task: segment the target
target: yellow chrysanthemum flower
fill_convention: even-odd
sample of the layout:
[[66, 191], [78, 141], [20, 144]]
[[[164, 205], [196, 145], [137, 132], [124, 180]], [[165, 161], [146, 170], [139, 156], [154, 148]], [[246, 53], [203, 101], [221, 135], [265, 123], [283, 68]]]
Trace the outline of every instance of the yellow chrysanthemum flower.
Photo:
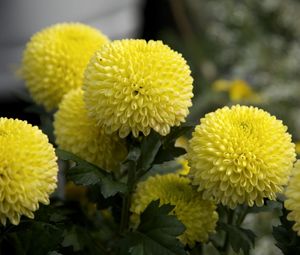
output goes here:
[[56, 157], [53, 146], [48, 142], [48, 138], [36, 127], [34, 127], [24, 121], [4, 118], [0, 118], [0, 221], [4, 226], [8, 218], [13, 225], [19, 224], [21, 215], [25, 215], [30, 218], [34, 217], [33, 212], [39, 208], [39, 202], [45, 204], [49, 204], [49, 195], [54, 191], [56, 187], [58, 167], [56, 161]]
[[51, 110], [57, 107], [63, 96], [65, 94], [72, 89], [77, 88], [82, 86], [82, 81], [84, 70], [89, 60], [96, 50], [108, 41], [107, 37], [98, 30], [83, 24], [77, 23], [64, 23], [54, 25], [44, 29], [32, 36], [24, 51], [21, 70], [21, 74], [25, 81], [26, 85], [34, 100], [38, 103], [44, 105], [47, 110]]
[[173, 212], [180, 221], [185, 225], [186, 229], [184, 233], [179, 238], [183, 244], [187, 244], [191, 247], [194, 246], [195, 242], [206, 242], [210, 233], [214, 232], [218, 218], [218, 215], [216, 211], [216, 205], [211, 201], [203, 200], [197, 191], [193, 189], [188, 178], [180, 176], [176, 174], [167, 174], [165, 175], [158, 175], [149, 177], [147, 180], [138, 184], [136, 191], [133, 196], [131, 210], [133, 212], [132, 219], [133, 223], [137, 224], [139, 220], [139, 216], [151, 202], [159, 199], [161, 204], [170, 204], [175, 206]]
[[171, 126], [177, 126], [184, 121], [189, 111], [188, 109], [191, 105], [193, 79], [190, 75], [190, 69], [180, 54], [172, 50], [160, 41], [130, 40], [118, 40], [106, 45], [94, 55], [89, 63], [85, 72], [84, 85], [83, 89], [85, 90], [84, 98], [89, 113], [97, 122], [101, 126], [105, 129], [107, 133], [112, 133], [118, 130], [121, 137], [126, 137], [131, 131], [136, 138], [141, 131], [146, 136], [153, 129], [162, 135], [168, 134]]
[[190, 173], [193, 179], [193, 184], [198, 185], [198, 190], [203, 192], [203, 198], [214, 198], [216, 201], [233, 208], [238, 204], [247, 203], [250, 207], [255, 204], [259, 206], [263, 205], [263, 198], [268, 198], [275, 201], [277, 191], [281, 192], [288, 179], [295, 157], [295, 146], [291, 141], [291, 136], [287, 132], [287, 127], [283, 125], [281, 121], [272, 116], [268, 113], [258, 108], [237, 105], [230, 108], [225, 107], [214, 112], [208, 114], [202, 119], [200, 124], [196, 127], [189, 145], [188, 158], [191, 169]]
[[69, 151], [93, 164], [97, 165], [107, 170], [113, 170], [117, 168], [126, 155], [127, 152], [125, 142], [116, 134], [109, 135], [104, 133], [103, 129], [96, 125], [96, 122], [87, 115], [83, 99], [83, 92], [80, 88], [71, 91], [64, 97], [54, 117], [54, 131], [56, 138], [56, 142], [61, 149]]
[[298, 160], [295, 164], [289, 183], [286, 190], [285, 194], [287, 198], [284, 203], [286, 209], [292, 211], [288, 214], [287, 219], [291, 221], [295, 221], [295, 223], [293, 226], [293, 230], [297, 232], [300, 237], [300, 160]]
[[212, 84], [212, 86], [213, 90], [218, 91], [228, 91], [230, 100], [234, 102], [242, 101], [243, 100], [254, 103], [259, 103], [261, 102], [261, 98], [259, 94], [255, 92], [252, 88], [246, 81], [238, 79], [230, 81], [226, 80], [218, 80]]

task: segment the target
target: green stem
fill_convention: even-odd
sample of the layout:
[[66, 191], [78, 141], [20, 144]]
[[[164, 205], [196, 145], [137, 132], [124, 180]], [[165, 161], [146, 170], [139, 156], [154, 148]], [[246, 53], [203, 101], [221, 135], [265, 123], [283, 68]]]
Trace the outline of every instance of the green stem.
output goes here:
[[[229, 235], [226, 231], [225, 233], [225, 237], [224, 242], [222, 246], [219, 250], [219, 252], [221, 255], [225, 255], [228, 254], [229, 250]], [[232, 225], [234, 217], [234, 210], [229, 209], [228, 211], [227, 218], [227, 224]]]
[[129, 221], [129, 213], [131, 202], [132, 193], [133, 193], [136, 182], [136, 167], [134, 163], [133, 163], [131, 167], [129, 168], [128, 173], [127, 186], [128, 190], [126, 194], [123, 197], [122, 213], [121, 216], [120, 232], [123, 233], [128, 229]]
[[247, 205], [244, 209], [243, 207], [243, 210], [236, 222], [236, 226], [240, 226], [243, 222], [248, 213], [248, 207]]

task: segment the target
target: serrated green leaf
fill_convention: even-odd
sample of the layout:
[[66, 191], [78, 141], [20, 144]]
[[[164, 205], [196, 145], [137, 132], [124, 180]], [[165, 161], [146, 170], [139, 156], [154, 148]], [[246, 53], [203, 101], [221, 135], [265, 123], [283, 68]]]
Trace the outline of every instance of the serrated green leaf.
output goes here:
[[177, 238], [180, 235], [184, 232], [185, 228], [183, 224], [173, 215], [169, 215], [172, 210], [173, 210], [174, 206], [168, 205], [163, 205], [159, 208], [159, 201], [154, 201], [149, 205], [141, 216], [141, 222], [137, 230], [133, 232], [127, 234], [126, 241], [126, 249], [123, 248], [123, 254], [140, 255], [150, 255], [154, 254], [167, 255], [186, 255], [183, 246]]
[[[54, 225], [45, 222], [41, 222], [34, 220], [36, 221], [30, 221], [25, 224], [27, 228], [18, 228], [19, 231], [8, 234], [7, 238], [10, 239], [17, 254], [29, 254], [34, 255], [47, 254], [48, 250], [53, 250], [57, 248], [62, 239], [62, 230]], [[23, 253], [18, 252], [22, 250]]]
[[244, 229], [240, 227], [220, 222], [219, 221], [219, 226], [225, 231], [226, 231], [229, 236], [229, 242], [232, 248], [235, 252], [239, 252], [241, 250], [243, 251], [244, 255], [249, 255], [250, 250], [254, 245], [256, 235], [250, 230], [248, 229]]
[[119, 192], [121, 193], [125, 193], [127, 188], [125, 184], [114, 180], [112, 175], [104, 170], [88, 162], [87, 162], [73, 154], [56, 148], [56, 153], [59, 158], [63, 160], [70, 160], [76, 163], [77, 165], [67, 170], [66, 173], [67, 180], [72, 180], [75, 184], [85, 186], [96, 185], [100, 185], [102, 195], [106, 198], [114, 195]]

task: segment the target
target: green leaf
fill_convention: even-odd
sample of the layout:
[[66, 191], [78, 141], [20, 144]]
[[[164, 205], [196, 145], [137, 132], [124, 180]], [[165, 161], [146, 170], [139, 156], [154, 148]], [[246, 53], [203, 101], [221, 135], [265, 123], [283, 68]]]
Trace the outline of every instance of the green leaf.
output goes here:
[[125, 184], [114, 180], [112, 175], [104, 170], [88, 162], [87, 162], [73, 154], [56, 148], [56, 153], [59, 158], [63, 160], [70, 160], [76, 163], [76, 165], [67, 170], [66, 173], [67, 180], [72, 180], [75, 184], [84, 186], [97, 185], [101, 185], [101, 192], [105, 199], [106, 198], [114, 195], [117, 193], [125, 193], [127, 188]]
[[280, 201], [273, 201], [269, 200], [265, 201], [265, 203], [266, 204], [260, 207], [254, 205], [253, 207], [249, 207], [247, 211], [249, 213], [253, 213], [268, 212], [272, 212], [276, 211], [281, 212], [282, 208], [282, 203], [278, 202]]
[[281, 225], [274, 227], [273, 228], [273, 235], [276, 241], [276, 246], [281, 249], [284, 254], [287, 255], [291, 255], [300, 254], [300, 238], [294, 230], [293, 232], [292, 226], [293, 226], [295, 222], [289, 221], [287, 220], [287, 216], [289, 212], [289, 211], [284, 208], [283, 209], [283, 215], [280, 217]]
[[144, 180], [151, 176], [157, 175], [157, 174], [161, 175], [171, 173], [173, 173], [179, 170], [182, 166], [182, 165], [177, 162], [173, 160], [172, 161], [168, 161], [161, 164], [157, 164], [153, 165], [150, 169], [141, 179], [142, 180]]
[[141, 215], [141, 222], [137, 230], [133, 232], [127, 234], [125, 241], [125, 249], [124, 246], [121, 254], [142, 255], [150, 255], [154, 254], [167, 255], [185, 255], [184, 247], [177, 238], [180, 235], [184, 232], [185, 228], [183, 224], [173, 215], [170, 214], [174, 207], [170, 205], [163, 205], [159, 208], [159, 201], [155, 201], [151, 203]]
[[249, 255], [250, 250], [254, 245], [256, 235], [250, 230], [248, 229], [244, 229], [240, 227], [221, 222], [219, 222], [219, 227], [220, 225], [221, 229], [228, 233], [229, 237], [229, 241], [231, 246], [234, 251], [238, 253], [241, 249], [245, 255]]
[[[8, 238], [13, 241], [13, 246], [17, 254], [29, 254], [34, 255], [47, 254], [49, 250], [53, 250], [57, 248], [62, 239], [62, 230], [54, 225], [43, 222], [35, 221], [31, 221], [26, 224], [27, 226], [25, 229], [19, 228], [19, 231], [8, 234]], [[21, 249], [23, 253], [20, 253]]]
[[169, 145], [174, 143], [178, 137], [191, 133], [192, 130], [194, 129], [195, 125], [187, 123], [185, 123], [178, 127], [174, 127], [172, 128], [170, 133], [163, 139], [164, 146], [169, 146]]
[[141, 156], [139, 162], [139, 167], [146, 171], [151, 167], [151, 165], [155, 158], [162, 144], [161, 142], [161, 138], [159, 134], [153, 131], [152, 131], [149, 136], [144, 137], [142, 142], [141, 145]]

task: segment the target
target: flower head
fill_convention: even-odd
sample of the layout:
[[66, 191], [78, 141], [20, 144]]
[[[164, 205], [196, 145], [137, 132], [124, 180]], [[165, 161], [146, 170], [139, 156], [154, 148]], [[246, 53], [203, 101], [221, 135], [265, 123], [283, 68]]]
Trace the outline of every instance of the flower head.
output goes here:
[[44, 105], [47, 110], [51, 110], [57, 107], [63, 96], [65, 94], [72, 89], [82, 86], [83, 72], [92, 54], [101, 46], [109, 40], [98, 30], [83, 24], [77, 23], [62, 23], [46, 28], [32, 36], [30, 40], [27, 44], [23, 54], [21, 73], [30, 92], [34, 100], [38, 103]]
[[300, 160], [298, 160], [295, 164], [294, 168], [292, 172], [292, 176], [287, 187], [285, 194], [287, 198], [284, 204], [286, 208], [287, 209], [291, 211], [287, 216], [288, 220], [293, 221], [295, 221], [295, 224], [293, 226], [293, 230], [297, 232], [300, 237]]
[[81, 88], [71, 91], [64, 97], [54, 118], [54, 131], [56, 138], [56, 142], [60, 148], [69, 151], [91, 163], [99, 166], [107, 170], [113, 170], [117, 168], [121, 160], [123, 160], [127, 153], [125, 142], [116, 134], [108, 134], [104, 133], [103, 129], [96, 125], [96, 122], [87, 115], [83, 99], [83, 92]]
[[119, 130], [120, 137], [126, 137], [131, 131], [136, 138], [141, 131], [144, 135], [148, 135], [152, 129], [164, 136], [169, 133], [170, 127], [178, 125], [184, 121], [188, 113], [188, 109], [191, 105], [193, 79], [190, 75], [190, 69], [180, 54], [172, 50], [160, 41], [130, 40], [119, 40], [106, 45], [100, 50], [96, 52], [89, 63], [85, 72], [84, 85], [83, 89], [85, 90], [84, 98], [89, 113], [108, 134]]
[[238, 79], [230, 81], [226, 80], [218, 80], [216, 81], [212, 84], [213, 90], [218, 91], [228, 91], [230, 100], [234, 102], [242, 101], [242, 100], [255, 103], [259, 103], [261, 102], [261, 98], [259, 94], [255, 92], [252, 88], [246, 81]]
[[49, 195], [54, 191], [56, 187], [58, 167], [56, 161], [56, 157], [53, 146], [48, 142], [48, 138], [36, 127], [34, 127], [24, 121], [4, 118], [0, 118], [0, 221], [4, 226], [8, 218], [13, 225], [19, 224], [21, 215], [25, 215], [30, 218], [34, 217], [33, 212], [37, 210], [40, 202], [44, 204], [49, 204]]
[[196, 241], [203, 242], [207, 241], [210, 233], [214, 232], [218, 218], [218, 214], [215, 210], [217, 206], [211, 201], [203, 200], [196, 190], [193, 189], [188, 178], [180, 176], [176, 174], [167, 174], [165, 175], [158, 175], [150, 177], [145, 181], [138, 184], [135, 194], [133, 196], [131, 211], [134, 213], [132, 219], [133, 221], [137, 221], [139, 216], [151, 202], [159, 199], [161, 204], [170, 204], [175, 206], [173, 212], [180, 221], [185, 225], [186, 229], [184, 233], [179, 238], [183, 244], [187, 244], [192, 247]]
[[281, 192], [288, 179], [295, 157], [295, 146], [291, 141], [291, 137], [287, 132], [287, 127], [282, 124], [282, 122], [261, 109], [237, 105], [230, 108], [225, 107], [214, 112], [207, 114], [201, 121], [200, 125], [197, 126], [190, 142], [188, 154], [189, 163], [191, 168], [190, 173], [193, 179], [193, 184], [198, 185], [198, 190], [202, 191], [205, 198], [214, 198], [216, 201], [233, 208], [238, 204], [246, 203], [251, 207], [255, 203], [259, 206], [263, 204], [263, 198], [268, 198], [274, 201], [277, 192]]

